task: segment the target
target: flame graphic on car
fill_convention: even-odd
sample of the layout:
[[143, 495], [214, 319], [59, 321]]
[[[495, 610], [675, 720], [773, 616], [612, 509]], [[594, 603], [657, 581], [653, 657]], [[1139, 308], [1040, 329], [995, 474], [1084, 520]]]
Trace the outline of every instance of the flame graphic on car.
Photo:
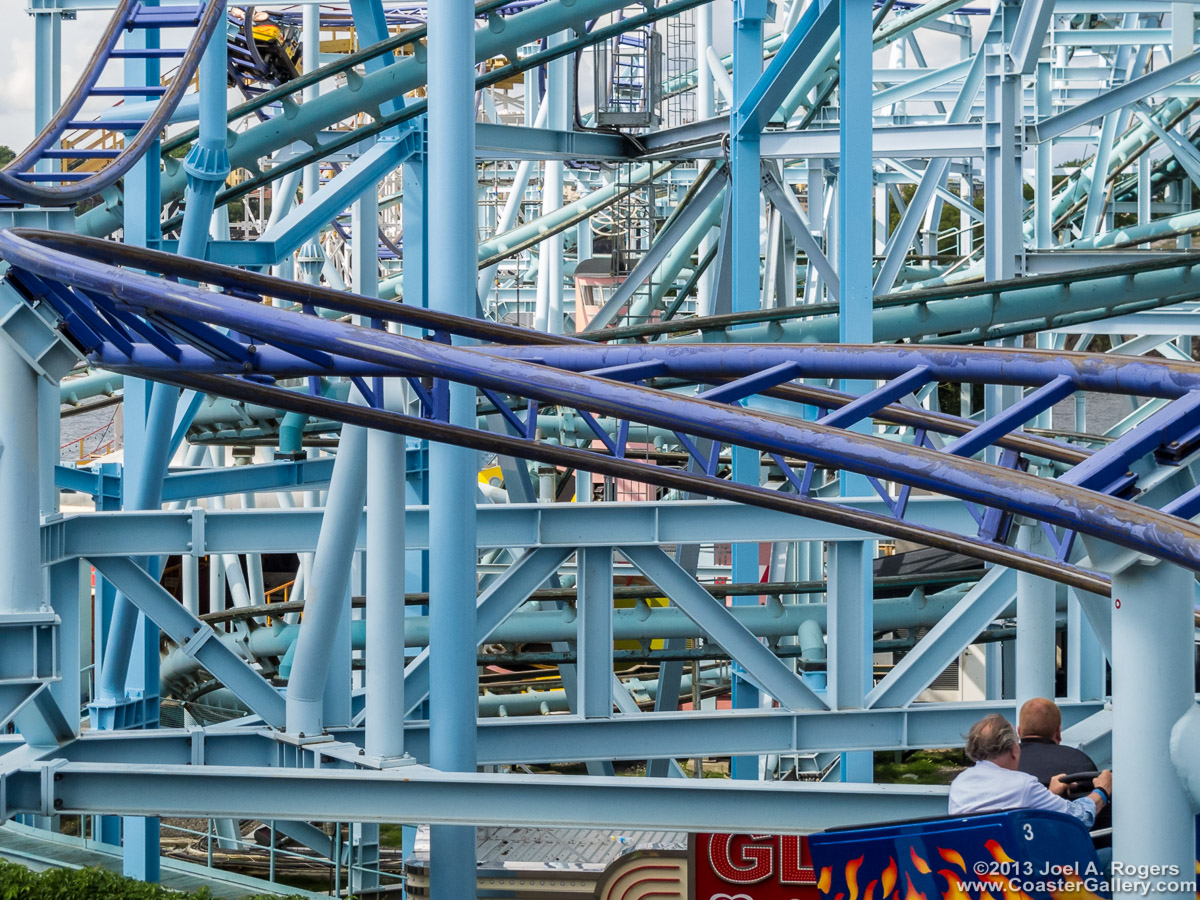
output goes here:
[[881, 876], [882, 896], [882, 900], [887, 900], [891, 895], [897, 879], [897, 867], [895, 859], [890, 857], [888, 865], [883, 871]]
[[[935, 852], [950, 866], [935, 870], [914, 844], [910, 845], [906, 863], [902, 871], [895, 857], [889, 857], [878, 878], [867, 881], [868, 874], [863, 871], [864, 857], [859, 857], [846, 863], [843, 870], [844, 884], [835, 886], [832, 867], [822, 867], [817, 886], [823, 898], [835, 900], [1034, 900], [1004, 875], [993, 873], [969, 875], [966, 861], [962, 853], [954, 849], [938, 847]], [[1071, 883], [1066, 891], [1054, 896], [1053, 900], [1102, 900], [1083, 890], [1083, 885]], [[989, 840], [984, 844], [992, 859], [999, 863], [1013, 863], [1014, 859], [997, 840]], [[918, 884], [928, 885], [930, 875], [945, 880], [946, 889], [931, 892], [918, 890]], [[966, 887], [968, 877], [978, 892], [978, 897]], [[860, 892], [860, 883], [866, 883], [866, 892]], [[987, 889], [979, 890], [981, 883], [987, 885]]]

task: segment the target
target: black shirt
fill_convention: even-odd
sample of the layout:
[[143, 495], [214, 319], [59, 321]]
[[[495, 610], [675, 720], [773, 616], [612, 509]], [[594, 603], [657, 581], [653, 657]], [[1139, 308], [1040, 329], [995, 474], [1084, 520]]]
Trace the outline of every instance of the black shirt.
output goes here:
[[1076, 748], [1065, 746], [1043, 738], [1028, 738], [1021, 741], [1021, 753], [1018, 770], [1033, 775], [1046, 787], [1055, 775], [1092, 771], [1098, 769], [1092, 759]]
[[[1018, 770], [1033, 775], [1046, 787], [1055, 775], [1094, 771], [1099, 769], [1091, 758], [1076, 748], [1065, 746], [1043, 738], [1028, 738], [1020, 741], [1021, 753]], [[1105, 803], [1092, 828], [1111, 827], [1111, 807]]]

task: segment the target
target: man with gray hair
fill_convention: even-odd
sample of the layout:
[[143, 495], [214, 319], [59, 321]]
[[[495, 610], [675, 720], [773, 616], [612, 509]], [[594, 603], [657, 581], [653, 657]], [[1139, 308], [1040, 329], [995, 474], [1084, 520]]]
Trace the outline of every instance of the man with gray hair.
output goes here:
[[1098, 812], [1111, 801], [1112, 773], [1107, 769], [1095, 779], [1093, 792], [1072, 802], [1066, 799], [1067, 785], [1057, 775], [1046, 788], [1032, 775], [1018, 771], [1021, 749], [1016, 730], [1002, 715], [992, 714], [975, 723], [966, 734], [966, 753], [976, 764], [959, 774], [951, 785], [949, 797], [949, 814], [955, 815], [1023, 809], [1037, 809], [1065, 813], [1080, 819], [1086, 827], [1091, 827]]

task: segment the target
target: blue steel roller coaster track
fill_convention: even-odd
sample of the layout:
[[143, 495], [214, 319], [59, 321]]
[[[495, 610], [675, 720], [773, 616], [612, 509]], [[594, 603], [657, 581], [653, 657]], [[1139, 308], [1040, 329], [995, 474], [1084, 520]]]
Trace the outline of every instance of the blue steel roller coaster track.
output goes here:
[[[1099, 594], [1109, 593], [1108, 576], [1082, 565], [1074, 537], [1082, 534], [1200, 572], [1200, 526], [1188, 521], [1200, 508], [1200, 488], [1183, 491], [1158, 510], [1137, 501], [1149, 500], [1138, 473], [1148, 458], [1168, 467], [1186, 460], [1200, 439], [1200, 365], [1113, 356], [963, 347], [794, 345], [764, 346], [597, 345], [301, 284], [89, 238], [28, 230], [0, 231], [0, 254], [11, 266], [6, 277], [28, 303], [53, 316], [65, 336], [97, 366], [208, 393], [384, 430], [750, 504], [959, 552]], [[1094, 452], [1025, 434], [1020, 427], [1051, 405], [1084, 390], [1162, 398], [1164, 405], [1123, 437]], [[1016, 404], [983, 424], [903, 407], [898, 401], [932, 382], [1014, 384], [1029, 390]], [[631, 424], [670, 429], [695, 461], [691, 472], [632, 459], [626, 451]], [[718, 478], [721, 445], [747, 447], [772, 459], [787, 483], [785, 491]], [[888, 513], [828, 502], [813, 495], [817, 469], [857, 473], [869, 479]], [[508, 435], [447, 424], [450, 382], [473, 385], [512, 430]], [[565, 447], [538, 439], [536, 412], [549, 406], [574, 411], [591, 429], [602, 448]], [[914, 489], [962, 501], [977, 527], [974, 534], [953, 533], [921, 520]], [[1008, 545], [1013, 516], [1027, 516], [1046, 530], [1051, 551], [1045, 556]], [[382, 408], [382, 378], [406, 378], [421, 405], [418, 416]], [[815, 410], [815, 422], [742, 407], [739, 402], [756, 394], [793, 401]], [[883, 385], [858, 396], [793, 382], [809, 378], [883, 381]], [[361, 395], [361, 404], [320, 396], [321, 376], [350, 377]], [[849, 430], [873, 418], [910, 427], [910, 443]], [[321, 317], [318, 308], [366, 319], [369, 327]], [[1031, 460], [1056, 467], [1054, 479], [1024, 472]], [[704, 386], [698, 398], [648, 384]], [[277, 385], [282, 378], [308, 378], [308, 392]], [[388, 332], [389, 323], [421, 331], [425, 340]], [[994, 445], [997, 464], [971, 458]], [[596, 415], [616, 419], [615, 437], [597, 422]], [[453, 347], [451, 337], [487, 343]]]
[[[0, 195], [25, 203], [47, 206], [73, 204], [89, 198], [110, 187], [145, 155], [169, 120], [191, 82], [210, 38], [225, 19], [224, 3], [209, 0], [194, 5], [161, 7], [144, 5], [142, 0], [122, 0], [115, 10], [83, 72], [70, 95], [29, 146], [0, 171]], [[98, 82], [109, 62], [132, 59], [170, 59], [179, 58], [178, 68], [169, 85], [100, 86]], [[123, 97], [158, 98], [153, 112], [143, 119], [99, 123], [77, 118], [87, 100], [98, 97]], [[116, 46], [123, 33], [140, 29], [192, 29], [186, 49], [152, 47], [120, 49]], [[69, 130], [99, 128], [111, 131], [121, 131], [135, 135], [120, 149], [59, 148], [59, 142]], [[39, 162], [99, 160], [104, 164], [98, 171], [36, 171]]]

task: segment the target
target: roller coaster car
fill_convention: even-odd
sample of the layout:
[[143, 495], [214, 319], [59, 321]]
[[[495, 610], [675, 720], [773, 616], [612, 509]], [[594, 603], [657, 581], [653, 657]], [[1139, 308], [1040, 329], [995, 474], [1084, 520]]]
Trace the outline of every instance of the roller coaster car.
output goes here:
[[293, 33], [294, 29], [289, 26], [282, 27], [273, 21], [260, 25], [256, 20], [253, 30], [255, 46], [273, 81], [279, 85], [298, 77], [300, 73], [297, 64], [300, 57], [300, 46]]
[[244, 34], [246, 15], [250, 16], [254, 50], [262, 64], [268, 81], [274, 84], [283, 84], [299, 76], [298, 62], [301, 52], [296, 27], [265, 11], [251, 9], [246, 10], [235, 8], [230, 10], [230, 19], [240, 23]]
[[1088, 832], [1079, 820], [1064, 814], [1029, 809], [917, 821], [867, 828], [846, 828], [810, 835], [808, 844], [822, 900], [913, 900], [1078, 900], [1110, 896], [1102, 891], [1104, 875]]

